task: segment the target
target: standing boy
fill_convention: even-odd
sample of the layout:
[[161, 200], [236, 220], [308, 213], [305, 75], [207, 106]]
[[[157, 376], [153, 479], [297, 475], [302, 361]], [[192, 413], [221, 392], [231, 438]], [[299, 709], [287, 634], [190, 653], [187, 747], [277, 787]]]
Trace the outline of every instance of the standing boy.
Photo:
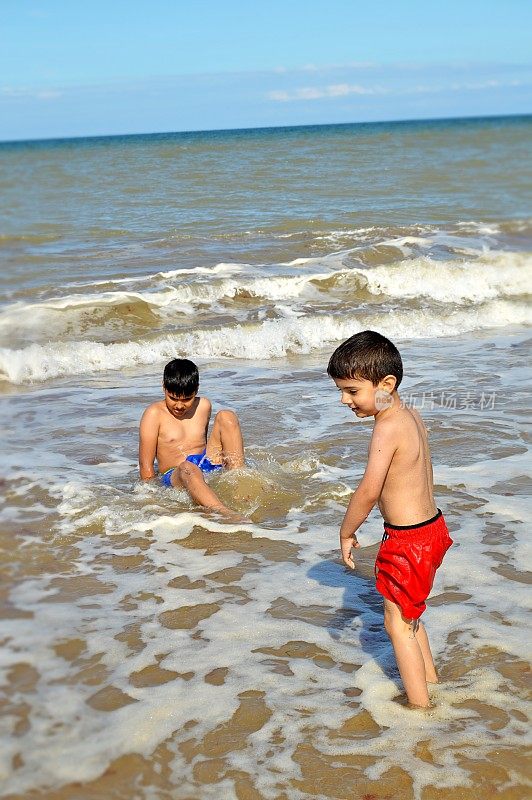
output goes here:
[[163, 378], [164, 399], [153, 403], [147, 407], [141, 419], [139, 437], [139, 467], [141, 480], [150, 480], [158, 478], [153, 462], [157, 459], [160, 480], [166, 487], [185, 487], [194, 501], [200, 505], [228, 516], [234, 516], [233, 512], [225, 506], [205, 481], [204, 475], [225, 467], [229, 469], [240, 467], [244, 465], [244, 452], [242, 436], [238, 419], [234, 412], [227, 410], [220, 411], [216, 414], [211, 434], [207, 437], [212, 405], [208, 399], [197, 395], [199, 387], [199, 374], [196, 365], [188, 359], [174, 359], [165, 366]]
[[375, 564], [376, 588], [384, 596], [384, 626], [391, 640], [403, 684], [411, 707], [430, 707], [427, 685], [438, 681], [427, 635], [420, 618], [433, 583], [435, 573], [452, 542], [441, 512], [436, 508], [433, 496], [433, 475], [426, 429], [417, 411], [404, 407], [397, 392], [403, 373], [401, 357], [396, 347], [385, 337], [375, 331], [365, 331], [351, 337], [336, 349], [330, 359], [327, 372], [341, 392], [341, 402], [360, 418], [373, 416], [375, 421], [365, 473], [350, 501], [340, 529], [342, 560], [351, 570], [355, 566], [351, 550], [360, 546], [355, 534], [377, 502], [384, 521], [384, 535]]

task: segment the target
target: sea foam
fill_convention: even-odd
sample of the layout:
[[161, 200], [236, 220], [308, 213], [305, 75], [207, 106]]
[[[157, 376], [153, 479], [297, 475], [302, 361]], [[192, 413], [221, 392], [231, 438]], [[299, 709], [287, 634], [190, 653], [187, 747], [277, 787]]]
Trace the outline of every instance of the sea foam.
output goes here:
[[468, 309], [457, 309], [446, 313], [420, 309], [411, 309], [392, 313], [366, 310], [349, 316], [317, 315], [269, 320], [259, 323], [198, 330], [142, 340], [107, 344], [101, 342], [83, 341], [36, 344], [17, 350], [0, 348], [0, 377], [14, 384], [44, 381], [52, 378], [133, 367], [139, 365], [158, 364], [165, 359], [193, 354], [198, 358], [219, 358], [234, 357], [242, 359], [267, 360], [283, 357], [290, 353], [309, 353], [369, 327], [378, 329], [393, 339], [410, 339], [449, 336], [480, 329], [529, 324], [531, 320], [531, 310], [525, 303], [498, 300]]
[[[496, 252], [478, 258], [456, 261], [437, 261], [428, 256], [408, 259], [374, 267], [345, 266], [346, 254], [335, 254], [319, 259], [299, 259], [289, 264], [253, 268], [248, 265], [220, 264], [210, 269], [178, 270], [129, 281], [128, 289], [80, 292], [29, 303], [18, 302], [4, 307], [0, 314], [0, 335], [7, 345], [12, 340], [45, 343], [52, 335], [76, 338], [76, 332], [83, 332], [86, 338], [115, 341], [130, 326], [136, 339], [142, 327], [149, 336], [155, 326], [190, 326], [190, 317], [198, 311], [215, 321], [218, 314], [233, 313], [242, 324], [252, 316], [257, 306], [279, 304], [283, 316], [311, 314], [314, 308], [333, 310], [340, 303], [356, 306], [373, 297], [381, 302], [416, 301], [421, 307], [433, 302], [449, 306], [472, 306], [491, 300], [525, 297], [532, 292], [529, 254]], [[450, 307], [441, 313], [448, 314]], [[87, 289], [97, 288], [97, 283]]]

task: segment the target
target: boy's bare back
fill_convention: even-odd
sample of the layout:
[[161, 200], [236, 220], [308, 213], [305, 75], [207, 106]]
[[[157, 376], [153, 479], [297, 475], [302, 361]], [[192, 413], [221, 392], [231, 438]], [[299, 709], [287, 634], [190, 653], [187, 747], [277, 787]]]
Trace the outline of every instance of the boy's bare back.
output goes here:
[[377, 415], [373, 434], [369, 449], [368, 464], [372, 456], [372, 450], [377, 450], [374, 454], [377, 458], [381, 455], [383, 447], [393, 451], [388, 470], [378, 500], [378, 505], [384, 520], [394, 525], [411, 525], [430, 518], [437, 512], [433, 496], [433, 475], [427, 431], [422, 419], [416, 410], [395, 404], [392, 408], [386, 410]]

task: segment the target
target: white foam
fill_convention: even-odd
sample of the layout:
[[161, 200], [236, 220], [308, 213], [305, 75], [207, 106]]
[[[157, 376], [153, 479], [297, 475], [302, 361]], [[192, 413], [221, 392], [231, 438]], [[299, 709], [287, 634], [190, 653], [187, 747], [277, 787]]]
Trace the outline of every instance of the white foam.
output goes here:
[[103, 313], [126, 306], [125, 314], [130, 313], [126, 308], [139, 303], [158, 316], [174, 317], [178, 313], [189, 315], [194, 313], [195, 308], [212, 304], [223, 299], [233, 299], [244, 292], [249, 297], [287, 301], [304, 296], [309, 300], [320, 296], [318, 290], [312, 283], [329, 277], [329, 273], [313, 273], [305, 276], [279, 276], [268, 278], [251, 278], [247, 280], [227, 279], [211, 282], [196, 282], [146, 291], [117, 291], [85, 294], [75, 294], [36, 303], [26, 303], [18, 302], [5, 307], [0, 314], [0, 335], [8, 336], [29, 334], [49, 337], [51, 333], [57, 334], [79, 326], [82, 320], [89, 326], [96, 312]]
[[529, 254], [507, 253], [496, 253], [473, 260], [458, 262], [436, 262], [427, 257], [404, 261], [396, 264], [376, 267], [362, 274], [367, 281], [367, 288], [373, 293], [399, 298], [415, 298], [422, 296], [446, 303], [452, 303], [461, 305], [479, 303], [491, 299], [524, 295], [532, 293], [532, 260]]
[[457, 223], [457, 227], [461, 230], [468, 232], [478, 233], [490, 236], [495, 236], [500, 233], [500, 226], [494, 223], [487, 223], [479, 221], [463, 221]]
[[[278, 274], [253, 275], [260, 268], [250, 268], [251, 275], [240, 274], [248, 265], [219, 264], [212, 268], [199, 267], [193, 270], [181, 270], [149, 276], [152, 286], [144, 290], [93, 292], [86, 294], [73, 294], [33, 303], [18, 302], [5, 307], [0, 314], [0, 333], [7, 341], [14, 336], [37, 341], [67, 332], [71, 337], [76, 330], [99, 330], [98, 326], [111, 313], [119, 313], [121, 324], [126, 324], [129, 316], [134, 324], [139, 325], [139, 305], [169, 325], [180, 314], [187, 318], [198, 308], [215, 315], [219, 310], [215, 303], [246, 297], [252, 310], [252, 299], [277, 303], [282, 316], [298, 315], [315, 304], [331, 306], [357, 296], [362, 289], [392, 301], [422, 298], [444, 304], [459, 306], [473, 306], [492, 300], [514, 298], [532, 293], [532, 277], [530, 254], [492, 252], [475, 259], [456, 261], [436, 261], [427, 256], [369, 268], [345, 268], [346, 253], [336, 253], [320, 258], [295, 260], [280, 267], [294, 269], [304, 267], [305, 271], [290, 275]], [[174, 285], [170, 280], [186, 273], [207, 274], [211, 280], [180, 280]], [[400, 247], [423, 240], [419, 237], [405, 237], [393, 241]], [[331, 286], [331, 277], [337, 280]]]
[[110, 285], [133, 284], [150, 282], [162, 278], [172, 278], [180, 276], [199, 275], [207, 275], [230, 274], [238, 273], [245, 269], [247, 265], [240, 263], [231, 263], [221, 262], [211, 267], [197, 266], [198, 267], [183, 268], [137, 276], [133, 276], [121, 278], [111, 278], [87, 282], [77, 282], [66, 284], [69, 286], [81, 288], [82, 287], [94, 287], [104, 285]]
[[531, 321], [531, 309], [524, 303], [497, 300], [478, 307], [439, 314], [428, 310], [398, 311], [394, 314], [374, 312], [349, 316], [307, 316], [297, 319], [267, 320], [259, 324], [238, 325], [165, 336], [147, 340], [105, 344], [101, 342], [82, 341], [47, 344], [34, 344], [19, 350], [0, 348], [0, 376], [14, 384], [46, 380], [62, 376], [73, 375], [159, 363], [164, 359], [194, 353], [196, 357], [235, 357], [244, 359], [265, 360], [282, 357], [289, 353], [306, 353], [347, 337], [368, 327], [376, 328], [392, 339], [408, 339], [449, 336], [480, 329], [527, 324]]

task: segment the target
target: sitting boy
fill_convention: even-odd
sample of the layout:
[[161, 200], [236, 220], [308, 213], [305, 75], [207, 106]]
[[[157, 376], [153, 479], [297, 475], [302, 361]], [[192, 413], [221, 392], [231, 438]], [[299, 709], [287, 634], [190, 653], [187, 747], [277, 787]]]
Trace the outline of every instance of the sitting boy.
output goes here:
[[409, 704], [416, 707], [430, 707], [427, 685], [438, 681], [427, 635], [420, 618], [426, 607], [425, 601], [431, 590], [435, 574], [452, 542], [441, 512], [436, 508], [433, 496], [433, 475], [426, 429], [417, 411], [403, 406], [397, 391], [402, 379], [403, 369], [400, 355], [393, 343], [375, 331], [365, 331], [351, 337], [336, 349], [330, 359], [327, 371], [341, 392], [341, 402], [360, 418], [375, 417], [365, 474], [350, 501], [340, 529], [340, 541], [343, 564], [354, 569], [352, 549], [361, 547], [355, 534], [377, 502], [384, 521], [384, 535], [375, 563], [376, 588], [384, 596], [384, 626], [391, 640]]
[[160, 480], [166, 487], [185, 487], [195, 503], [228, 516], [234, 516], [233, 512], [225, 506], [204, 480], [204, 474], [226, 467], [230, 469], [244, 466], [243, 440], [238, 419], [234, 412], [227, 410], [220, 411], [216, 414], [211, 435], [207, 438], [208, 427], [211, 413], [211, 402], [206, 398], [197, 396], [199, 385], [199, 374], [196, 365], [188, 359], [174, 359], [165, 366], [163, 378], [164, 399], [153, 403], [144, 411], [140, 424], [139, 439], [139, 467], [141, 480], [151, 480], [157, 478], [153, 463], [157, 459]]

